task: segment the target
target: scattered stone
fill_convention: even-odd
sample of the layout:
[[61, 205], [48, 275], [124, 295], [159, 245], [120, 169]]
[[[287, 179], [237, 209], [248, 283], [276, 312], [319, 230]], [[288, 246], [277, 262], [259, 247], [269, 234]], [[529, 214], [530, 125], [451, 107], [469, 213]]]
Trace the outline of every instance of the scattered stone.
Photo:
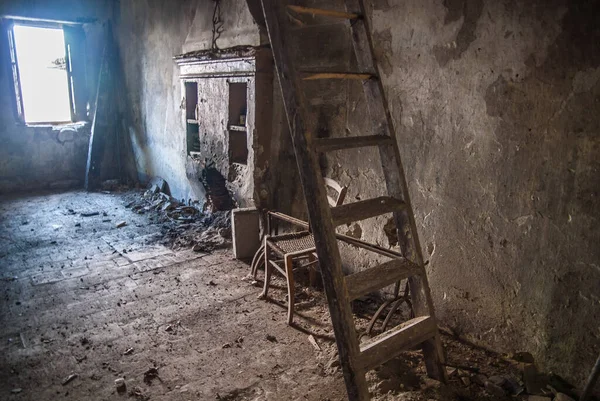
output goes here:
[[165, 329], [166, 332], [172, 332], [174, 330], [172, 326], [173, 325], [168, 325]]
[[208, 284], [212, 286], [216, 286], [217, 285], [212, 279]]
[[465, 387], [467, 387], [471, 385], [471, 381], [469, 377], [470, 376], [460, 376], [460, 379], [462, 383]]
[[125, 355], [129, 355], [133, 353], [134, 352], [134, 348], [129, 348], [122, 354]]
[[311, 344], [317, 351], [321, 351], [321, 348], [317, 342], [313, 335], [309, 335], [308, 338], [308, 339]]
[[266, 340], [267, 340], [274, 343], [278, 342], [275, 336], [267, 334], [266, 336]]
[[70, 375], [62, 381], [62, 384], [63, 386], [66, 385], [71, 382], [78, 377], [78, 374], [72, 374]]
[[14, 388], [16, 389], [12, 389], [11, 392], [13, 394], [17, 394], [22, 392], [22, 389], [20, 388]]
[[96, 211], [92, 211], [94, 212], [83, 212], [79, 215], [82, 217], [90, 217], [99, 215], [100, 213]]
[[127, 222], [125, 221], [121, 221], [116, 223], [116, 228], [120, 228], [126, 226], [127, 224]]
[[125, 393], [126, 391], [126, 383], [124, 378], [117, 378], [115, 381], [115, 385], [118, 393]]

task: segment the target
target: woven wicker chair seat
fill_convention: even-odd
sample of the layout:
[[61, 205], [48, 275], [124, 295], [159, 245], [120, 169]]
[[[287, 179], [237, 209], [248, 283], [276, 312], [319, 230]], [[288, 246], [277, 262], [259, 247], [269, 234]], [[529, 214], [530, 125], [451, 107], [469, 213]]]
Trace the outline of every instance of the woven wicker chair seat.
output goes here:
[[294, 233], [280, 235], [268, 238], [268, 242], [273, 245], [276, 250], [283, 255], [294, 252], [312, 249], [315, 248], [314, 235], [306, 231]]

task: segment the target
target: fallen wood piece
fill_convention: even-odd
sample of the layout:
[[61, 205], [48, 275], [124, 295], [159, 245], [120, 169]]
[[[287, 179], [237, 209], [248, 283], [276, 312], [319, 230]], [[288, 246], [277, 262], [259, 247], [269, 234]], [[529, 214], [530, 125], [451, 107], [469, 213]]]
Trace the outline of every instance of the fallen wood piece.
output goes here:
[[126, 226], [127, 224], [127, 222], [125, 221], [121, 221], [117, 223], [116, 224], [116, 228], [120, 228]]
[[309, 335], [308, 338], [308, 339], [311, 344], [317, 351], [321, 351], [322, 350], [318, 343], [317, 342], [313, 335]]
[[587, 401], [592, 393], [593, 391], [599, 376], [600, 376], [600, 356], [599, 356], [592, 370], [580, 399], [580, 401]]
[[78, 377], [78, 374], [72, 374], [63, 380], [62, 384], [63, 386], [71, 382]]
[[99, 215], [99, 212], [95, 211], [93, 212], [83, 212], [80, 214], [82, 218], [83, 217], [88, 217], [95, 216]]

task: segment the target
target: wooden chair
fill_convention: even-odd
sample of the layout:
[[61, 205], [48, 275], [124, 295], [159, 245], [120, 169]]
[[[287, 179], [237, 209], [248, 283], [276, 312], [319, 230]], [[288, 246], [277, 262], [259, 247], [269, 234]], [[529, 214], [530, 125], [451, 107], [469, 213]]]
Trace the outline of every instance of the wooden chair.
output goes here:
[[[302, 231], [277, 235], [265, 235], [262, 248], [256, 254], [259, 258], [264, 257], [265, 275], [263, 291], [260, 298], [267, 298], [269, 286], [273, 268], [280, 272], [286, 278], [288, 294], [288, 310], [287, 323], [292, 325], [294, 308], [295, 286], [293, 267], [294, 262], [303, 259], [308, 259], [308, 264], [303, 267], [309, 267], [310, 281], [314, 286], [315, 276], [315, 266], [318, 262], [315, 251], [314, 237], [310, 228], [310, 224], [281, 213], [273, 212], [267, 212], [268, 230], [272, 229], [271, 219], [282, 220], [303, 228]], [[333, 207], [343, 204], [347, 191], [347, 187], [339, 185], [336, 181], [324, 177], [325, 185], [338, 195], [334, 198], [328, 196], [329, 205]], [[256, 255], [252, 265], [252, 273], [255, 278], [258, 265]]]

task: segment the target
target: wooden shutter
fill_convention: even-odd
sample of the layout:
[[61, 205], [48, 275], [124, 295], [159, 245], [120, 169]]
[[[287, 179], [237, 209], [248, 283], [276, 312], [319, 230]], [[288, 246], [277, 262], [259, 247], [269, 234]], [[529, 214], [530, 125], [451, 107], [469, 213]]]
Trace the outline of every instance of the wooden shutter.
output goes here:
[[86, 64], [86, 48], [85, 33], [82, 25], [66, 25], [63, 26], [65, 41], [67, 64], [67, 70], [73, 121], [83, 121], [88, 120], [87, 109], [87, 99]]

